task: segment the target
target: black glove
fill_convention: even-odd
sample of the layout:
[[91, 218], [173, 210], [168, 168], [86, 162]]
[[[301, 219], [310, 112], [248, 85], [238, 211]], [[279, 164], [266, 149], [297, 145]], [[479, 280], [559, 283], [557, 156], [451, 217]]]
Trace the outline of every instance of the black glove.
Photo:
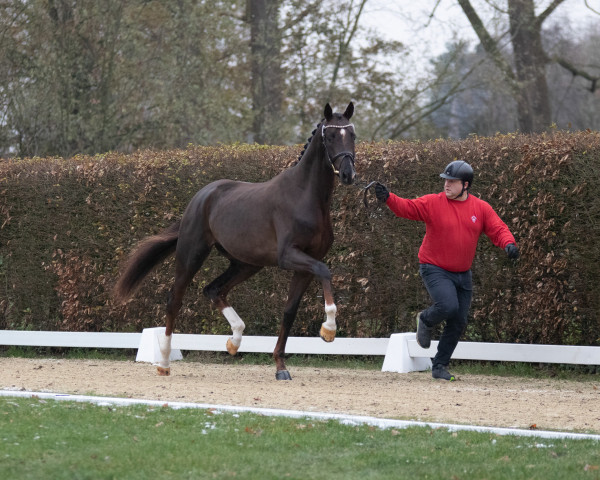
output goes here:
[[509, 259], [515, 259], [519, 258], [520, 253], [518, 248], [515, 244], [511, 243], [505, 247], [505, 251], [507, 254]]
[[375, 192], [377, 200], [386, 203], [390, 195], [388, 189], [383, 184], [377, 183], [375, 186]]

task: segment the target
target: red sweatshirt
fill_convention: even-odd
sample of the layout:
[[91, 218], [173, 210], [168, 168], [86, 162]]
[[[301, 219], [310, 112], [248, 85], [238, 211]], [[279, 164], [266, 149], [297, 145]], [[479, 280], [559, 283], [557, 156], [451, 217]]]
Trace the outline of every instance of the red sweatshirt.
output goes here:
[[469, 194], [465, 201], [449, 200], [444, 192], [437, 194], [430, 194], [414, 199], [405, 199], [391, 193], [386, 203], [396, 216], [426, 222], [426, 233], [418, 255], [420, 263], [432, 264], [453, 272], [462, 272], [470, 269], [474, 258], [479, 237], [483, 231], [495, 245], [504, 249], [509, 243], [517, 243], [508, 228], [488, 203]]

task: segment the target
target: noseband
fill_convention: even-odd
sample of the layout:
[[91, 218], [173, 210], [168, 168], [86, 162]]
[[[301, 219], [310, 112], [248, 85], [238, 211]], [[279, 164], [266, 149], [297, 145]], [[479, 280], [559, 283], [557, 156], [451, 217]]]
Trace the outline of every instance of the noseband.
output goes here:
[[334, 161], [340, 157], [344, 157], [346, 156], [350, 157], [353, 167], [355, 160], [355, 156], [352, 152], [346, 151], [339, 152], [335, 156], [331, 157], [327, 148], [325, 140], [325, 128], [335, 128], [342, 129], [350, 127], [354, 128], [354, 124], [340, 125], [322, 125], [321, 133], [324, 147], [333, 170], [335, 174], [339, 175], [339, 171], [335, 169]]

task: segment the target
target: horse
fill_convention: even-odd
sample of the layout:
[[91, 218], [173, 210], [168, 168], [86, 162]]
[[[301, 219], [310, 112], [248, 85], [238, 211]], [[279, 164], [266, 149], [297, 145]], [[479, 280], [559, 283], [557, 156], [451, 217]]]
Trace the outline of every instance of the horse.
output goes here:
[[325, 321], [321, 324], [320, 335], [325, 342], [333, 342], [336, 332], [336, 307], [332, 293], [331, 272], [323, 261], [334, 240], [330, 211], [336, 174], [343, 185], [351, 185], [355, 180], [355, 128], [350, 122], [355, 107], [351, 101], [343, 114], [334, 113], [328, 102], [324, 109], [324, 118], [317, 126], [296, 163], [266, 182], [252, 183], [221, 179], [204, 186], [193, 197], [185, 209], [181, 219], [161, 232], [142, 241], [130, 256], [114, 288], [114, 294], [118, 303], [123, 303], [132, 296], [144, 278], [157, 265], [175, 252], [175, 278], [167, 300], [165, 333], [158, 338], [162, 360], [156, 364], [158, 375], [170, 375], [170, 358], [172, 333], [185, 291], [213, 248], [229, 260], [229, 268], [203, 289], [203, 293], [221, 312], [230, 324], [232, 332], [226, 343], [227, 351], [234, 356], [239, 349], [245, 324], [228, 302], [227, 296], [231, 289], [266, 267], [275, 266], [293, 272], [278, 338], [273, 354], [277, 380], [292, 380], [284, 361], [286, 343], [304, 293], [315, 276], [321, 281], [325, 303]]

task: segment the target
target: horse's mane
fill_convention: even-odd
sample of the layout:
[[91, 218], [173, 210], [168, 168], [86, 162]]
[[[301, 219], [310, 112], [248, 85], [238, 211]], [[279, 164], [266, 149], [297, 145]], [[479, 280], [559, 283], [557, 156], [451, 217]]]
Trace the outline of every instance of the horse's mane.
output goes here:
[[324, 119], [319, 123], [318, 123], [316, 127], [311, 133], [311, 137], [308, 138], [307, 141], [304, 146], [303, 149], [298, 158], [292, 165], [293, 166], [297, 165], [301, 160], [308, 147], [312, 140], [315, 134], [318, 130], [324, 120]]

